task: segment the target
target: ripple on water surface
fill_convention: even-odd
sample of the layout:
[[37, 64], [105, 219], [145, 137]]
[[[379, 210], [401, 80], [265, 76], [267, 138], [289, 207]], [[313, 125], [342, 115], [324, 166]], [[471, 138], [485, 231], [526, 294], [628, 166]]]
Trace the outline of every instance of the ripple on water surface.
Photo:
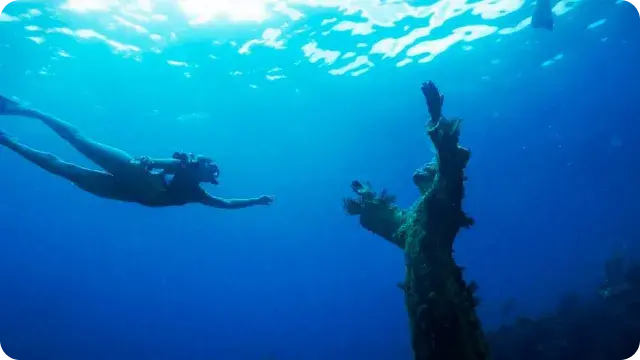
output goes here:
[[[256, 53], [285, 53], [278, 59], [291, 62], [280, 65], [298, 65], [304, 61], [322, 68], [330, 74], [357, 76], [365, 73], [379, 63], [389, 62], [398, 67], [429, 62], [457, 44], [467, 52], [475, 48], [470, 43], [492, 36], [508, 36], [531, 26], [532, 4], [523, 0], [443, 0], [437, 1], [347, 0], [178, 0], [171, 7], [165, 2], [149, 0], [128, 1], [108, 0], [68, 0], [57, 8], [35, 8], [14, 12], [11, 4], [0, 17], [1, 26], [22, 25], [27, 40], [39, 45], [48, 45], [54, 58], [78, 59], [71, 49], [60, 49], [58, 36], [66, 36], [81, 41], [103, 42], [115, 55], [140, 62], [151, 56], [162, 57], [167, 66], [181, 69], [187, 79], [195, 74], [192, 69], [218, 61], [234, 62], [228, 57], [249, 58]], [[210, 32], [209, 55], [198, 59], [167, 58], [165, 50], [187, 38], [192, 39], [194, 33], [205, 39]], [[575, 8], [582, 0], [561, 0], [554, 6], [554, 14], [561, 16]], [[273, 67], [268, 67], [262, 75], [269, 81], [287, 79], [284, 71], [273, 72]], [[44, 27], [42, 17], [60, 20], [52, 23], [77, 25]], [[240, 76], [244, 70], [240, 68], [228, 72], [234, 76]], [[590, 28], [601, 26], [606, 20], [602, 19], [592, 24]], [[559, 59], [554, 59], [544, 64], [549, 65]], [[220, 29], [225, 29], [224, 36], [220, 36]]]

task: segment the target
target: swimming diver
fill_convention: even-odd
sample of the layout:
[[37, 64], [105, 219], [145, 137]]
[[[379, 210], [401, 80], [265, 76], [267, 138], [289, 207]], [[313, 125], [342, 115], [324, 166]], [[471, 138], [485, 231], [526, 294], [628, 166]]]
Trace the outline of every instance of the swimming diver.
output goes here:
[[551, 3], [551, 0], [537, 0], [536, 6], [532, 18], [532, 28], [541, 28], [546, 29], [552, 31], [554, 28], [554, 22]]
[[[152, 159], [148, 157], [134, 158], [122, 150], [99, 143], [84, 136], [72, 125], [62, 120], [27, 107], [13, 100], [0, 96], [0, 116], [20, 116], [40, 120], [82, 154], [105, 171], [96, 171], [63, 161], [55, 155], [30, 148], [0, 130], [0, 144], [8, 148], [48, 172], [65, 178], [81, 189], [99, 197], [115, 200], [137, 203], [145, 206], [154, 207], [179, 206], [191, 203], [198, 203], [221, 209], [237, 209], [260, 205], [269, 205], [275, 200], [271, 195], [248, 199], [223, 199], [212, 196], [200, 187], [200, 183], [218, 184], [219, 169], [213, 160], [204, 156], [177, 152], [171, 159]], [[171, 179], [167, 179], [168, 175], [174, 175]]]

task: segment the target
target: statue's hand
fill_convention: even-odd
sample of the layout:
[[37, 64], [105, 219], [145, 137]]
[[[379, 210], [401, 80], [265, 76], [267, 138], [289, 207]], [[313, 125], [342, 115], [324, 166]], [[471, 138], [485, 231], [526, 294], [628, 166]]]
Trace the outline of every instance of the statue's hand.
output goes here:
[[444, 95], [441, 95], [437, 87], [432, 81], [422, 83], [421, 89], [426, 100], [429, 113], [431, 117], [431, 122], [438, 122], [442, 115], [442, 109], [444, 101]]
[[373, 200], [376, 196], [375, 192], [371, 189], [371, 185], [368, 183], [365, 185], [360, 182], [356, 180], [351, 183], [351, 189], [360, 197], [364, 200]]
[[357, 180], [353, 180], [351, 184], [351, 188], [356, 194], [360, 195], [364, 190], [364, 185]]
[[351, 189], [357, 195], [350, 198], [343, 199], [343, 208], [348, 215], [359, 216], [360, 224], [366, 229], [378, 235], [402, 248], [405, 244], [400, 239], [395, 237], [395, 235], [400, 226], [404, 216], [404, 211], [394, 204], [395, 200], [394, 196], [389, 194], [384, 189], [377, 193], [373, 190], [372, 185], [368, 182], [363, 183], [356, 180], [351, 183]]
[[375, 193], [371, 190], [370, 186], [362, 184], [360, 181], [354, 180], [351, 184], [351, 188], [353, 192], [358, 196], [354, 198], [348, 198], [343, 200], [343, 206], [346, 212], [351, 215], [357, 215], [362, 214], [367, 204], [367, 201], [372, 201], [375, 197]]

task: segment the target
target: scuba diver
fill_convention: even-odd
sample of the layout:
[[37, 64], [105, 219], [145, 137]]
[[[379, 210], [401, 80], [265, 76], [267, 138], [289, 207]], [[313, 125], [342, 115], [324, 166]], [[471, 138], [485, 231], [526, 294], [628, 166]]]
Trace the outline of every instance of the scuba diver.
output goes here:
[[30, 148], [0, 130], [0, 144], [8, 148], [48, 172], [65, 178], [83, 190], [99, 197], [127, 202], [132, 202], [151, 207], [179, 206], [191, 203], [198, 203], [221, 209], [237, 209], [260, 205], [270, 205], [274, 199], [271, 195], [248, 199], [225, 199], [214, 197], [201, 188], [200, 183], [218, 184], [219, 168], [212, 159], [204, 156], [178, 152], [170, 159], [154, 159], [147, 157], [133, 157], [121, 150], [99, 143], [84, 136], [72, 125], [62, 120], [27, 107], [13, 100], [0, 96], [0, 116], [20, 116], [40, 120], [86, 157], [105, 171], [96, 171], [63, 161], [55, 155]]
[[551, 4], [551, 0], [537, 0], [536, 6], [532, 18], [532, 28], [542, 28], [551, 31], [554, 29], [554, 22], [552, 8]]

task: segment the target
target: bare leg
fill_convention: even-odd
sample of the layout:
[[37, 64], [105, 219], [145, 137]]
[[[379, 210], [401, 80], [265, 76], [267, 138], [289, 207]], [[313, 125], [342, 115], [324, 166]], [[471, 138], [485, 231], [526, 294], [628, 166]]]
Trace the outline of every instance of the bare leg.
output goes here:
[[130, 175], [136, 166], [131, 163], [132, 157], [122, 150], [105, 145], [83, 136], [73, 125], [62, 120], [35, 110], [22, 107], [21, 105], [10, 99], [0, 96], [0, 115], [9, 115], [22, 116], [40, 120], [76, 149], [89, 159], [106, 171], [116, 176], [121, 175], [126, 176]]
[[0, 130], [0, 144], [10, 149], [24, 158], [50, 173], [64, 178], [72, 182], [80, 188], [97, 196], [105, 198], [127, 201], [114, 178], [111, 174], [84, 168], [80, 166], [62, 161], [54, 155], [49, 153], [38, 151], [16, 141], [8, 136]]
[[81, 134], [77, 128], [67, 122], [40, 112], [36, 110], [26, 110], [19, 115], [40, 120], [76, 149], [93, 162], [111, 174], [118, 175], [130, 172], [132, 165], [131, 161], [132, 157], [122, 150], [105, 145], [88, 138]]

